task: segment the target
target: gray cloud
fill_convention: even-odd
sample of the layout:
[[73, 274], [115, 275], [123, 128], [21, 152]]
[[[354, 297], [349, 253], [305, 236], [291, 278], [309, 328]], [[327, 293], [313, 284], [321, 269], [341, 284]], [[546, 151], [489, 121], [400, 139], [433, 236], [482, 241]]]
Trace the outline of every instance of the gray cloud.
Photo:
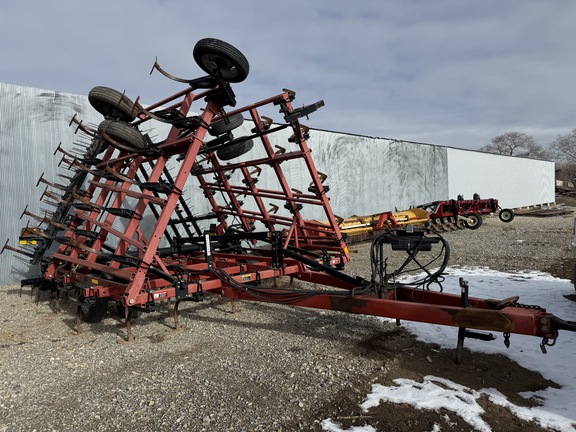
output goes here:
[[576, 28], [571, 21], [576, 14], [576, 3], [568, 1], [542, 2], [538, 0], [508, 1], [372, 1], [352, 2], [340, 0], [273, 2], [250, 0], [242, 2], [213, 1], [206, 4], [182, 0], [143, 0], [84, 2], [66, 0], [52, 3], [31, 0], [0, 5], [2, 51], [1, 82], [86, 94], [94, 85], [108, 85], [151, 103], [182, 88], [157, 74], [147, 75], [157, 55], [161, 65], [175, 75], [193, 78], [201, 74], [192, 57], [193, 44], [202, 37], [218, 37], [240, 48], [251, 62], [251, 74], [245, 82], [234, 86], [241, 105], [277, 94], [284, 86], [296, 90], [298, 105], [324, 99], [327, 104], [307, 122], [311, 127], [478, 149], [497, 134], [516, 129], [534, 135], [541, 144], [547, 144], [558, 134], [576, 128], [576, 91], [572, 84], [576, 62], [571, 45], [576, 36]]

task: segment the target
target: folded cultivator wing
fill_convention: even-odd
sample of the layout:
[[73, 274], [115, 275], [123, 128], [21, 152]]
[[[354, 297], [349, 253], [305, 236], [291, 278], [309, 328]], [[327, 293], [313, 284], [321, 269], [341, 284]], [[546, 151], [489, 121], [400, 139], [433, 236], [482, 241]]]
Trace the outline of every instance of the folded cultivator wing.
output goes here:
[[[174, 315], [178, 327], [178, 303], [183, 300], [201, 301], [207, 291], [227, 297], [345, 311], [479, 329], [541, 336], [547, 342], [555, 339], [559, 328], [574, 330], [573, 323], [562, 321], [542, 309], [521, 307], [515, 299], [496, 302], [457, 296], [430, 291], [447, 263], [447, 247], [439, 235], [426, 228], [412, 232], [409, 227], [381, 233], [373, 241], [372, 280], [348, 276], [340, 271], [351, 257], [327, 196], [326, 175], [317, 170], [308, 147], [309, 130], [299, 121], [323, 106], [323, 102], [294, 107], [295, 92], [288, 90], [262, 101], [239, 108], [230, 83], [239, 83], [247, 77], [250, 65], [236, 48], [216, 39], [202, 39], [194, 47], [194, 58], [207, 75], [190, 81], [176, 78], [154, 65], [164, 76], [187, 85], [181, 92], [147, 107], [108, 87], [96, 87], [89, 93], [89, 102], [105, 119], [95, 128], [72, 119], [89, 143], [80, 155], [58, 147], [66, 181], [57, 184], [41, 177], [38, 183], [47, 184], [42, 198], [56, 208], [42, 218], [25, 210], [23, 214], [41, 223], [42, 227], [26, 227], [20, 249], [4, 246], [42, 264], [42, 277], [21, 282], [57, 292], [75, 293], [79, 298], [78, 317], [94, 323], [103, 319], [112, 300], [127, 321], [128, 339], [132, 339], [130, 320], [141, 312], [153, 312], [160, 301], [175, 300]], [[402, 272], [388, 271], [384, 246], [407, 253], [404, 270], [410, 262], [428, 275], [414, 287], [395, 282]], [[283, 289], [261, 286], [261, 281], [286, 276], [334, 287], [330, 290]], [[311, 206], [321, 210], [323, 223], [306, 219], [303, 215]], [[294, 186], [289, 183], [285, 172], [304, 173], [305, 183]], [[160, 140], [152, 137], [151, 131], [163, 124], [168, 131]], [[419, 259], [431, 251], [433, 245], [442, 245], [439, 257]], [[280, 122], [262, 114], [271, 109], [281, 114]], [[438, 272], [429, 272], [425, 267], [442, 263]], [[191, 190], [200, 192], [190, 205]]]

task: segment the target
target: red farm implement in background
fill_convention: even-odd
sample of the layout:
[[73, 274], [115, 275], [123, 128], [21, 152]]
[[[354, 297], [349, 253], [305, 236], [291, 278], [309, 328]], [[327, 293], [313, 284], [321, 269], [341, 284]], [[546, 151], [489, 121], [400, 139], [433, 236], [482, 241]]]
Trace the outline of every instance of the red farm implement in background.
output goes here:
[[465, 200], [460, 195], [457, 200], [453, 200], [437, 201], [420, 205], [418, 207], [429, 212], [431, 226], [440, 229], [451, 229], [462, 228], [477, 229], [483, 224], [482, 215], [498, 212], [500, 220], [504, 222], [511, 222], [514, 218], [514, 212], [510, 209], [501, 209], [497, 199], [492, 198], [486, 199], [481, 199], [476, 193], [473, 200]]
[[[194, 47], [194, 57], [207, 76], [188, 80], [173, 77], [155, 64], [154, 69], [186, 86], [182, 91], [146, 107], [107, 87], [96, 87], [88, 94], [91, 105], [105, 117], [99, 125], [92, 127], [72, 119], [88, 143], [82, 155], [59, 148], [66, 185], [39, 179], [48, 186], [42, 198], [56, 209], [40, 217], [26, 210], [23, 214], [40, 223], [41, 229], [28, 228], [19, 248], [3, 246], [41, 263], [42, 273], [39, 278], [23, 280], [21, 285], [32, 285], [59, 295], [74, 294], [78, 299], [78, 318], [91, 323], [104, 319], [110, 301], [115, 303], [126, 321], [128, 341], [134, 339], [131, 322], [141, 312], [154, 312], [162, 301], [172, 300], [175, 326], [179, 327], [178, 306], [181, 301], [201, 301], [207, 292], [230, 298], [333, 310], [460, 327], [459, 349], [466, 337], [485, 337], [481, 330], [509, 333], [540, 336], [543, 346], [554, 343], [560, 329], [576, 331], [576, 324], [560, 319], [538, 307], [524, 307], [514, 298], [497, 301], [469, 297], [467, 284], [462, 280], [462, 296], [442, 293], [440, 276], [448, 263], [449, 249], [444, 239], [432, 229], [407, 225], [377, 233], [372, 244], [372, 275], [370, 280], [347, 275], [341, 271], [351, 257], [327, 196], [326, 176], [317, 170], [307, 143], [310, 131], [299, 121], [323, 106], [323, 102], [294, 107], [295, 92], [288, 90], [258, 102], [238, 108], [231, 84], [245, 80], [250, 67], [242, 53], [223, 41], [203, 38]], [[323, 286], [308, 289], [280, 288], [267, 282], [286, 276]], [[208, 211], [198, 214], [185, 198], [191, 189], [199, 191]], [[145, 133], [160, 123], [169, 125], [169, 133], [159, 140]], [[305, 173], [305, 184], [291, 185], [285, 174], [289, 169]], [[312, 207], [322, 210], [324, 223], [305, 219], [302, 211]], [[397, 250], [406, 256], [394, 270], [387, 254]], [[425, 275], [410, 284], [397, 282], [409, 272]], [[235, 136], [246, 118], [251, 122], [248, 132]], [[270, 111], [280, 113], [280, 120], [268, 117]]]

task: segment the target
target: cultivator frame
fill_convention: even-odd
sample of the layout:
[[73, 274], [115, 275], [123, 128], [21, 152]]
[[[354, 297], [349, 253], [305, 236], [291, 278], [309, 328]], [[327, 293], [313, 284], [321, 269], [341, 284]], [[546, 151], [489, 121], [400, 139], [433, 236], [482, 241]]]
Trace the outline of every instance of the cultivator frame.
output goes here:
[[[116, 302], [127, 324], [128, 340], [133, 340], [130, 321], [137, 313], [154, 311], [161, 302], [173, 300], [175, 325], [179, 328], [178, 305], [183, 300], [200, 301], [207, 292], [237, 299], [269, 302], [434, 323], [458, 327], [542, 336], [544, 345], [556, 339], [559, 329], [576, 330], [576, 324], [558, 319], [541, 308], [523, 307], [514, 298], [501, 301], [468, 298], [467, 287], [460, 296], [399, 284], [373, 272], [372, 280], [349, 276], [340, 272], [351, 256], [327, 197], [326, 175], [317, 170], [308, 145], [309, 129], [299, 122], [322, 106], [323, 101], [295, 108], [295, 92], [288, 90], [270, 98], [235, 109], [236, 101], [230, 83], [244, 80], [249, 66], [243, 55], [225, 42], [206, 38], [195, 45], [194, 56], [207, 76], [190, 80], [176, 78], [154, 65], [163, 75], [187, 85], [185, 89], [146, 108], [113, 90], [97, 86], [88, 98], [105, 119], [98, 127], [86, 126], [74, 118], [72, 123], [91, 140], [84, 154], [76, 155], [59, 148], [68, 186], [39, 179], [50, 188], [44, 195], [57, 210], [42, 217], [24, 212], [45, 227], [27, 231], [22, 248], [4, 247], [30, 257], [32, 262], [42, 262], [42, 277], [21, 281], [50, 291], [79, 294], [78, 317], [92, 323], [103, 319], [109, 301]], [[435, 242], [424, 235], [431, 230], [412, 231], [410, 226], [376, 236], [373, 245], [378, 248], [391, 243], [393, 249], [407, 252], [409, 261], [416, 261], [419, 250], [430, 250]], [[260, 283], [284, 276], [331, 287], [318, 289], [263, 287]], [[184, 197], [192, 178], [208, 203], [209, 211], [198, 215]], [[308, 176], [306, 193], [289, 184], [283, 168], [296, 162]], [[156, 121], [170, 125], [166, 137], [155, 142], [143, 131]], [[248, 134], [237, 138], [231, 133], [247, 116], [254, 126]], [[325, 221], [306, 220], [302, 211], [311, 206], [322, 209]], [[260, 112], [271, 107], [278, 109], [284, 120], [278, 124]], [[285, 129], [292, 134], [282, 145], [273, 140]], [[272, 179], [272, 186], [259, 187], [259, 179]], [[191, 106], [205, 102], [197, 114], [190, 114]], [[465, 332], [460, 339], [476, 336], [474, 332]], [[372, 265], [374, 269], [386, 267], [381, 261]]]

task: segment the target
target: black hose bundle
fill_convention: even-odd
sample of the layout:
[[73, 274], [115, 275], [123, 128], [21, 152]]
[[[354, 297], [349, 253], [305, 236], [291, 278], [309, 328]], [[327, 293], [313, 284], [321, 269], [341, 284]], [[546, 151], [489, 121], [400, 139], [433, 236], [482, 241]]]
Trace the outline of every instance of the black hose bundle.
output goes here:
[[[372, 243], [370, 252], [371, 268], [371, 281], [376, 286], [378, 291], [394, 289], [398, 280], [409, 275], [424, 274], [414, 280], [403, 282], [401, 284], [429, 289], [432, 284], [437, 284], [442, 292], [443, 273], [448, 264], [450, 252], [449, 244], [438, 232], [430, 228], [425, 228], [418, 231], [411, 229], [398, 229], [383, 231], [375, 237]], [[392, 251], [405, 251], [407, 255], [406, 259], [393, 270], [389, 269], [390, 265], [389, 258], [385, 253], [385, 245], [390, 245]], [[432, 251], [434, 243], [442, 246], [436, 251]]]

